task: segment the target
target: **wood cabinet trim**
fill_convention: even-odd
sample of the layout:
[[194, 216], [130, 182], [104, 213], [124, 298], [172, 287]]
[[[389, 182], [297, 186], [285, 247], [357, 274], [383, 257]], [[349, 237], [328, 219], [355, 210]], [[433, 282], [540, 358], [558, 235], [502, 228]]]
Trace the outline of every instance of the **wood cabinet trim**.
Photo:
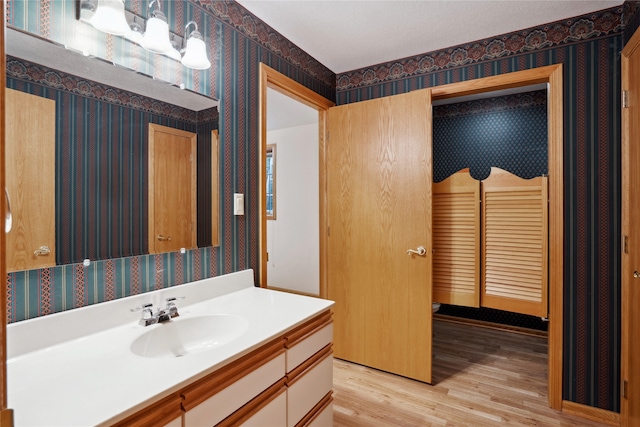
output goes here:
[[329, 391], [301, 420], [297, 423], [295, 427], [300, 427], [304, 426], [309, 425], [333, 402], [333, 391]]
[[328, 310], [299, 326], [286, 334], [285, 335], [285, 346], [288, 350], [320, 330], [324, 327], [333, 323], [331, 310]]
[[278, 338], [233, 362], [226, 366], [221, 368], [190, 385], [186, 386], [180, 393], [183, 398], [182, 407], [184, 411], [190, 410], [235, 382], [256, 370], [267, 363], [285, 352], [284, 346], [285, 342], [283, 338]]
[[332, 356], [333, 352], [332, 347], [332, 343], [328, 344], [304, 362], [298, 366], [286, 375], [286, 385], [290, 387], [299, 379], [303, 377], [306, 373], [310, 371], [318, 365], [328, 357]]
[[219, 423], [216, 427], [227, 427], [240, 425], [245, 422], [257, 413], [287, 390], [285, 383], [285, 379], [284, 377], [266, 390]]
[[144, 427], [152, 425], [159, 426], [163, 426], [176, 419], [182, 417], [182, 407], [181, 409], [182, 398], [179, 393], [174, 393], [160, 400], [138, 412], [113, 425], [113, 427]]

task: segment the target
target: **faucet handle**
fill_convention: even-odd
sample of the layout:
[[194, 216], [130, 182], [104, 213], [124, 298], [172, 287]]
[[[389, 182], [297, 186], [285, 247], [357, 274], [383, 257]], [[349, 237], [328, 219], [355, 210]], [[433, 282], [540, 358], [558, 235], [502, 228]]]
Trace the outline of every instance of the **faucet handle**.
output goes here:
[[153, 303], [147, 303], [138, 307], [130, 309], [133, 312], [138, 311], [142, 311], [142, 317], [139, 322], [141, 326], [147, 326], [151, 324], [155, 323], [156, 319], [153, 314]]
[[131, 312], [143, 311], [143, 316], [147, 315], [147, 313], [152, 313], [152, 309], [153, 305], [152, 303], [147, 303], [140, 306], [136, 307], [130, 309]]
[[186, 297], [182, 296], [180, 297], [172, 297], [166, 298], [167, 305], [165, 310], [167, 310], [169, 315], [171, 318], [178, 317], [179, 315], [177, 307], [175, 303], [176, 299], [183, 299]]

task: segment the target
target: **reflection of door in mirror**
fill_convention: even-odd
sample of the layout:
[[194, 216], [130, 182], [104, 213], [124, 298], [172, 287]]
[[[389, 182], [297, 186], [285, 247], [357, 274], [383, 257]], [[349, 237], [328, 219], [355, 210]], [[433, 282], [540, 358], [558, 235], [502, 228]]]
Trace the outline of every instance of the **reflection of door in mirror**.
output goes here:
[[11, 201], [12, 215], [12, 231], [7, 234], [6, 264], [8, 272], [54, 266], [56, 262], [55, 251], [55, 163], [51, 161], [55, 156], [55, 101], [6, 88], [6, 173], [7, 191]]
[[155, 124], [149, 124], [149, 253], [158, 253], [195, 248], [197, 244], [196, 229], [196, 209], [197, 205], [196, 192], [196, 134]]

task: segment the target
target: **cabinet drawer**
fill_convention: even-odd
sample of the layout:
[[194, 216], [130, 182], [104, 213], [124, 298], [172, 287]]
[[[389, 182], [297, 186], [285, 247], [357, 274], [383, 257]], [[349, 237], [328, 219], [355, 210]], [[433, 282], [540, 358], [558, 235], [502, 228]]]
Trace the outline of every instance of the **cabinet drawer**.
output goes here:
[[164, 425], [164, 427], [182, 427], [182, 417], [179, 417]]
[[118, 422], [112, 424], [112, 427], [144, 427], [150, 425], [172, 427], [178, 427], [182, 425], [182, 414], [181, 403], [182, 399], [179, 393], [174, 393], [141, 410], [134, 414]]
[[308, 427], [325, 427], [333, 425], [333, 403], [329, 402], [314, 418], [310, 420], [310, 422], [304, 425]]
[[291, 378], [288, 377], [287, 382], [288, 387], [287, 394], [287, 426], [293, 427], [321, 401], [326, 395], [331, 393], [333, 382], [333, 359], [331, 345], [327, 345], [325, 348], [312, 357], [305, 369]]
[[332, 343], [333, 335], [333, 324], [329, 323], [318, 330], [303, 340], [298, 342], [287, 350], [287, 364], [286, 369], [288, 373], [315, 354], [328, 344]]
[[286, 424], [287, 409], [286, 388], [282, 388], [280, 394], [263, 407], [244, 423], [240, 424], [240, 426], [245, 427], [283, 426], [287, 425]]
[[333, 401], [332, 392], [330, 392], [325, 395], [321, 401], [317, 403], [315, 407], [300, 420], [296, 425], [296, 427], [325, 427], [333, 425]]
[[226, 387], [185, 413], [185, 426], [212, 426], [220, 422], [283, 377], [285, 373], [285, 355], [283, 353]]
[[332, 312], [327, 310], [285, 334], [285, 347], [287, 350], [287, 373], [292, 371], [303, 362], [315, 354], [333, 340], [333, 327]]

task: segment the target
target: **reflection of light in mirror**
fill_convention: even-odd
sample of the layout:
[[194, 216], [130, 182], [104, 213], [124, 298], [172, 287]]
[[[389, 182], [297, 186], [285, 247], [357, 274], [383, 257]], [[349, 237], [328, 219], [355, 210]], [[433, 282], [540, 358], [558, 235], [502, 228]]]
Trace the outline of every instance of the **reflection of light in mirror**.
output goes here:
[[130, 31], [129, 26], [126, 20], [124, 10], [124, 4], [122, 0], [99, 0], [94, 14], [90, 20], [90, 23], [99, 30], [107, 33], [121, 36], [126, 34]]
[[83, 25], [75, 25], [74, 27], [73, 36], [69, 38], [69, 39], [65, 46], [66, 48], [80, 52], [85, 56], [96, 56], [98, 52], [95, 34], [95, 29], [89, 26]]

